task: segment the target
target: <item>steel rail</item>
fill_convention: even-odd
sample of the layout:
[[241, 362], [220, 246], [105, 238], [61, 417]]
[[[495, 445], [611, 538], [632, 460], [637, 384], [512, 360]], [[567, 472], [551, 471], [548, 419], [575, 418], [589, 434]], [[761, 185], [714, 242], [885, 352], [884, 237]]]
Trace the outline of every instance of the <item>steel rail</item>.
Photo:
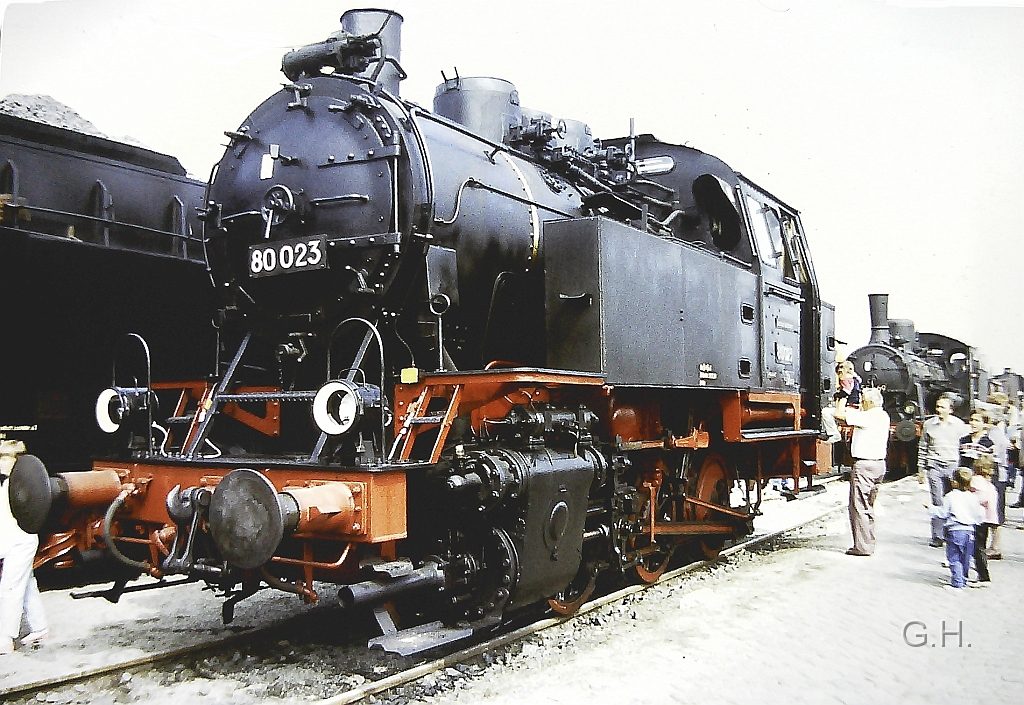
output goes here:
[[[214, 648], [225, 646], [241, 640], [251, 638], [254, 632], [233, 634], [200, 644], [195, 644], [97, 667], [83, 669], [71, 673], [22, 684], [7, 688], [0, 688], [0, 701], [5, 702], [14, 696], [23, 695], [57, 686], [63, 686], [128, 669], [174, 659]], [[281, 624], [276, 624], [266, 629], [280, 628]]]
[[[365, 698], [419, 679], [430, 674], [474, 658], [490, 650], [502, 647], [538, 632], [569, 622], [604, 606], [716, 563], [718, 559], [695, 562], [666, 573], [654, 583], [628, 586], [587, 603], [571, 615], [547, 618], [455, 653], [343, 692], [335, 696], [310, 703], [310, 705], [349, 705]], [[718, 558], [726, 557], [766, 542], [844, 509], [847, 505], [842, 503], [819, 512], [811, 517], [767, 534], [750, 538], [721, 551]]]

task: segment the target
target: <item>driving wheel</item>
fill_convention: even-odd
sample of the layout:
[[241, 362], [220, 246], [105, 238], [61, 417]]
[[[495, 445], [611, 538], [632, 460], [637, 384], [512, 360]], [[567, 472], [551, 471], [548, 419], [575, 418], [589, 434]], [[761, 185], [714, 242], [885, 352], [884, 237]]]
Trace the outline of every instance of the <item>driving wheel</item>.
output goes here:
[[580, 567], [579, 571], [570, 584], [562, 591], [548, 599], [548, 605], [556, 613], [563, 616], [573, 614], [589, 599], [595, 588], [597, 571], [590, 565], [584, 562]]
[[[730, 509], [730, 493], [731, 483], [730, 474], [725, 459], [717, 453], [712, 453], [705, 458], [697, 475], [692, 495], [702, 501]], [[700, 546], [706, 558], [710, 560], [717, 558], [726, 540], [724, 536], [707, 536], [700, 539]], [[698, 505], [691, 505], [694, 521], [713, 521], [717, 518], [714, 511], [706, 507]]]

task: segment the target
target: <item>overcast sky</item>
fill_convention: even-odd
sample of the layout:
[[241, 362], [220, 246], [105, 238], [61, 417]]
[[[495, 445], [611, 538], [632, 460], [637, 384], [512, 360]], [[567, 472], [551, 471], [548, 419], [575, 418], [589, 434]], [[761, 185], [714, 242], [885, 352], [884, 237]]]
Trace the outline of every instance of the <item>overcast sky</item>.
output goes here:
[[[890, 317], [915, 319], [919, 331], [944, 333], [975, 345], [994, 373], [1008, 365], [1024, 373], [1021, 265], [1024, 259], [1024, 2], [887, 2], [879, 0], [523, 0], [501, 3], [461, 0], [376, 0], [363, 6], [392, 8], [404, 15], [402, 64], [410, 76], [401, 86], [404, 97], [429, 107], [441, 72], [502, 77], [516, 83], [523, 105], [589, 123], [598, 138], [622, 137], [635, 117], [637, 130], [714, 154], [801, 212], [823, 295], [837, 307], [837, 335], [853, 349], [869, 339], [867, 293], [890, 293]], [[286, 49], [327, 38], [345, 9], [362, 5], [336, 0], [62, 0], [35, 4], [8, 4], [0, 37], [0, 94], [42, 92], [70, 106], [108, 135], [131, 135], [154, 149], [175, 155], [194, 174], [203, 179], [222, 152], [223, 136], [284, 82], [279, 62]]]

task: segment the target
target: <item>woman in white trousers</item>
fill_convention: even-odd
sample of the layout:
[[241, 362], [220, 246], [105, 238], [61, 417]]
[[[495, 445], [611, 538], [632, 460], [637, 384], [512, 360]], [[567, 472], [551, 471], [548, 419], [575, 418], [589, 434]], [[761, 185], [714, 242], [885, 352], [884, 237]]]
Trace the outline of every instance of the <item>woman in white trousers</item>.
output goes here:
[[33, 563], [38, 545], [38, 536], [21, 530], [11, 512], [9, 500], [9, 477], [19, 455], [25, 452], [25, 445], [22, 441], [0, 440], [0, 557], [2, 569], [0, 576], [0, 655], [13, 652], [15, 641], [20, 633], [24, 613], [30, 633], [21, 640], [24, 645], [41, 641], [48, 637], [48, 625], [33, 570]]

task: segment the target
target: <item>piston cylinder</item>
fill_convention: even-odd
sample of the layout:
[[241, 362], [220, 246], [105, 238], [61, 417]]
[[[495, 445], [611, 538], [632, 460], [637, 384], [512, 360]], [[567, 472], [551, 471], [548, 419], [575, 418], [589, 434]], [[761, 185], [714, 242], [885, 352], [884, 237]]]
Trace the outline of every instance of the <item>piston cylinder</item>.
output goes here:
[[445, 586], [445, 572], [434, 562], [428, 562], [424, 566], [405, 575], [387, 580], [371, 580], [344, 586], [339, 592], [339, 599], [343, 606], [349, 608], [360, 605], [379, 604], [407, 593], [427, 588], [440, 588]]

